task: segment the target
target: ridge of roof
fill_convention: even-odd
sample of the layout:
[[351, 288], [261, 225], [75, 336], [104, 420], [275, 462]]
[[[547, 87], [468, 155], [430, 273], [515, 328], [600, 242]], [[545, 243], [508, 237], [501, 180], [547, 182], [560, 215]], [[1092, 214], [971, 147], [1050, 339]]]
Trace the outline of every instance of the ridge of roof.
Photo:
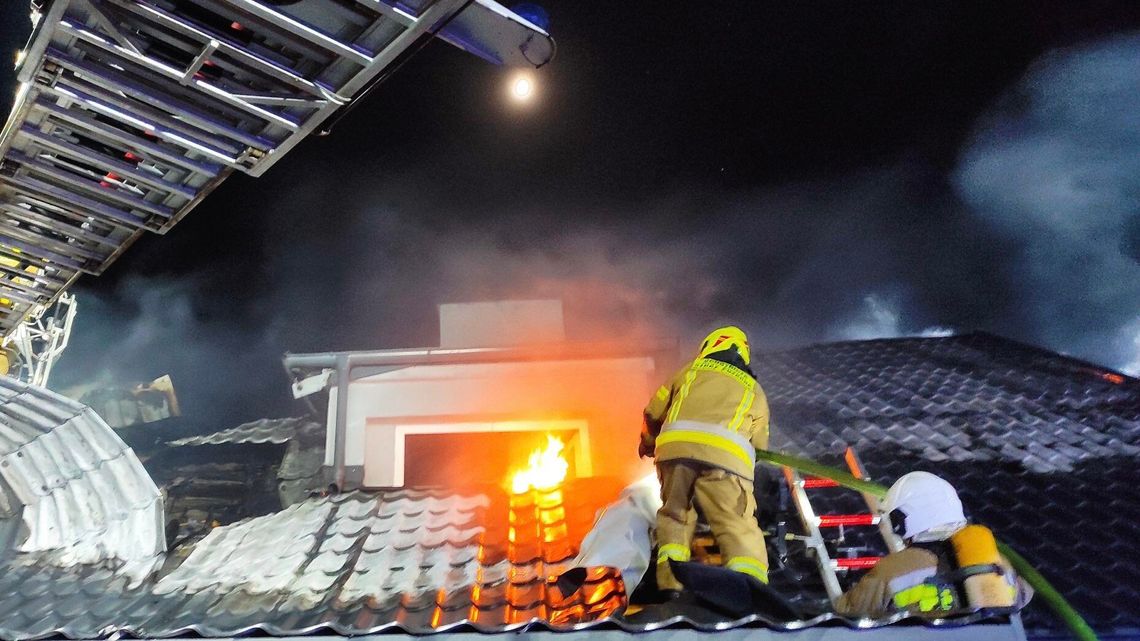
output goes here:
[[974, 329], [949, 335], [929, 336], [917, 335], [815, 342], [804, 345], [759, 352], [760, 356], [773, 356], [844, 347], [866, 348], [877, 345], [938, 344], [956, 343], [977, 344], [1016, 349], [1032, 354], [1046, 362], [1050, 361], [1071, 366], [1073, 370], [1085, 374], [1105, 378], [1105, 374], [1122, 379], [1118, 384], [1126, 382], [1140, 385], [1140, 378], [1110, 367], [1074, 356], [1053, 351], [1044, 347], [985, 330]]

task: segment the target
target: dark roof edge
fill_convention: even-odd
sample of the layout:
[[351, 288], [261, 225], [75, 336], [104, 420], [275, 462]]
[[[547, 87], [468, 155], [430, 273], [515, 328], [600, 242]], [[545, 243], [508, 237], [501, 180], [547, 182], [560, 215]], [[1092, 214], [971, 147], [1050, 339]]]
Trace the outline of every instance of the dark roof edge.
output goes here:
[[1070, 355], [1057, 352], [1041, 346], [1011, 338], [995, 333], [982, 330], [976, 330], [956, 336], [978, 336], [1007, 343], [1029, 351], [1035, 352], [1041, 355], [1064, 360], [1080, 369], [1094, 370], [1098, 374], [1110, 374], [1115, 375], [1134, 383], [1140, 383], [1140, 379], [1126, 373], [1107, 366]]

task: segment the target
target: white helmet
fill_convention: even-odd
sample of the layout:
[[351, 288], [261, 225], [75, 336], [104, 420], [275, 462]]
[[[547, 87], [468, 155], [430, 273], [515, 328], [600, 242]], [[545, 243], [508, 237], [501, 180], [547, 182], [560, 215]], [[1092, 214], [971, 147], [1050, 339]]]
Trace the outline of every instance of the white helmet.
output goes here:
[[931, 473], [918, 471], [909, 473], [898, 479], [889, 489], [882, 506], [889, 517], [896, 533], [908, 541], [921, 542], [944, 540], [966, 525], [962, 504], [953, 486], [941, 478]]

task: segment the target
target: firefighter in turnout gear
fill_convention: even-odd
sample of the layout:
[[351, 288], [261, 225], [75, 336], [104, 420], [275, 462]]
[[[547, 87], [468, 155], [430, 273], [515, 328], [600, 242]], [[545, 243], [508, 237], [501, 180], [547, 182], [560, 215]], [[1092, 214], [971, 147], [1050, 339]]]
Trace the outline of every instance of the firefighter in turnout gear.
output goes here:
[[669, 560], [689, 561], [691, 541], [698, 521], [694, 503], [707, 520], [727, 567], [768, 583], [768, 562], [763, 536], [755, 517], [756, 505], [752, 484], [756, 449], [765, 449], [768, 443], [769, 415], [766, 397], [749, 366], [750, 354], [747, 338], [741, 329], [729, 326], [713, 331], [703, 342], [697, 358], [688, 364], [654, 395], [645, 410], [645, 425], [639, 449], [640, 456], [654, 455], [661, 484], [663, 504], [657, 515], [657, 544], [656, 574], [659, 590], [678, 592], [682, 586], [673, 574]]
[[926, 616], [942, 616], [967, 609], [1024, 607], [1033, 591], [1017, 577], [1006, 559], [999, 554], [991, 530], [979, 525], [968, 525], [957, 492], [948, 482], [928, 472], [912, 472], [901, 477], [889, 490], [883, 504], [884, 518], [890, 518], [892, 527], [907, 547], [884, 557], [850, 590], [841, 596], [835, 605], [836, 612], [849, 616], [877, 618], [901, 611]]

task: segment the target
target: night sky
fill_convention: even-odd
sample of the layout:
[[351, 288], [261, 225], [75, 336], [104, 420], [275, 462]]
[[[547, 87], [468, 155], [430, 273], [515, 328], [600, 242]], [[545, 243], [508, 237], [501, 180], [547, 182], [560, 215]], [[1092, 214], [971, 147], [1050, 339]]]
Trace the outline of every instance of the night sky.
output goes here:
[[[59, 388], [90, 382], [137, 382], [170, 372], [186, 412], [225, 428], [258, 417], [294, 414], [279, 356], [287, 352], [435, 345], [437, 303], [531, 296], [564, 298], [572, 337], [630, 339], [657, 333], [693, 340], [715, 322], [739, 322], [762, 349], [821, 341], [983, 329], [1135, 373], [1140, 370], [1140, 2], [667, 3], [546, 1], [559, 55], [538, 74], [539, 100], [523, 109], [505, 99], [506, 72], [438, 41], [427, 47], [339, 124], [330, 136], [306, 141], [260, 179], [235, 174], [166, 236], [146, 236], [101, 277], [82, 279], [76, 331], [52, 386]], [[3, 50], [15, 51], [27, 38], [26, 4], [12, 0], [0, 9]], [[0, 95], [12, 96], [12, 72], [0, 74]]]

